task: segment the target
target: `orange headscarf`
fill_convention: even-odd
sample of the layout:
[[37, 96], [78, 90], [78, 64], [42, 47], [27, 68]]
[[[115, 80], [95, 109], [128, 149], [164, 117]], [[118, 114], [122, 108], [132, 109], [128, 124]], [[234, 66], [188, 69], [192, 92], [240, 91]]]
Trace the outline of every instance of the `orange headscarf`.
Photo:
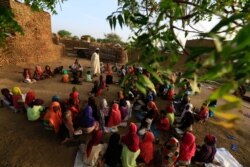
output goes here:
[[[51, 126], [53, 126], [55, 133], [58, 133], [60, 129], [60, 127], [62, 123], [62, 114], [61, 110], [60, 103], [59, 103], [55, 101], [51, 103], [51, 105], [48, 112], [47, 111], [44, 117], [44, 121], [45, 120], [49, 122]], [[59, 109], [57, 110], [59, 111], [54, 111], [55, 108]]]

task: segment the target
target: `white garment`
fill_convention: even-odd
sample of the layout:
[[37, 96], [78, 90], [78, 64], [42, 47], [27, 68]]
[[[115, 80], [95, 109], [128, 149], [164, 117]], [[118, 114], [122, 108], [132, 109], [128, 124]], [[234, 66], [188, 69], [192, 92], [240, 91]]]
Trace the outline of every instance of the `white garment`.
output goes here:
[[80, 149], [83, 154], [83, 160], [84, 166], [89, 167], [96, 167], [99, 159], [101, 159], [105, 152], [107, 148], [107, 144], [99, 144], [95, 146], [93, 146], [90, 154], [88, 158], [87, 156], [87, 152], [86, 154], [87, 146], [88, 145], [82, 144], [80, 145]]
[[91, 64], [93, 72], [93, 74], [100, 74], [100, 65], [99, 54], [95, 52], [92, 54], [91, 60]]

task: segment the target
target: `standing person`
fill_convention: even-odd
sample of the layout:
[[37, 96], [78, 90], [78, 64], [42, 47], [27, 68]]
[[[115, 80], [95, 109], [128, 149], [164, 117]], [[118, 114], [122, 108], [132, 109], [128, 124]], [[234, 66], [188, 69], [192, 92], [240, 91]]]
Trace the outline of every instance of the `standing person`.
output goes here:
[[99, 48], [96, 48], [95, 52], [92, 54], [91, 60], [91, 64], [93, 72], [93, 76], [97, 76], [97, 74], [100, 74], [100, 67], [99, 52]]

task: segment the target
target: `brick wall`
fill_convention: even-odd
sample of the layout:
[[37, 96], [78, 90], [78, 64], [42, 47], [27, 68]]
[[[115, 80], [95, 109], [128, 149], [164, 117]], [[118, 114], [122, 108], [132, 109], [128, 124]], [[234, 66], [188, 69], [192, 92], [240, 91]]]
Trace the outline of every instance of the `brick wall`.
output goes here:
[[29, 6], [23, 4], [15, 1], [10, 1], [10, 5], [13, 12], [15, 16], [16, 21], [21, 25], [23, 29], [25, 34], [23, 36], [17, 33], [16, 35], [7, 39], [7, 43], [6, 48], [0, 48], [0, 65], [11, 64], [36, 64], [41, 62], [45, 62], [52, 61], [58, 59], [62, 55], [63, 51], [63, 46], [54, 44], [52, 40], [51, 23], [51, 19], [49, 14], [45, 12], [36, 12], [31, 10]]

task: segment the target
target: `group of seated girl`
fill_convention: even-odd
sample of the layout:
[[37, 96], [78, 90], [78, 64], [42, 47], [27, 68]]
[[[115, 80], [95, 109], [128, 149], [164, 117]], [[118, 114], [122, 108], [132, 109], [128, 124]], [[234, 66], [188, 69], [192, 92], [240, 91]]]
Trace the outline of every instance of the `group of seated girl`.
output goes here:
[[33, 76], [30, 69], [26, 68], [24, 70], [23, 74], [24, 80], [22, 80], [26, 83], [31, 83], [41, 80], [48, 78], [51, 78], [53, 75], [53, 73], [49, 65], [47, 65], [46, 64], [45, 69], [44, 71], [41, 66], [36, 66]]

